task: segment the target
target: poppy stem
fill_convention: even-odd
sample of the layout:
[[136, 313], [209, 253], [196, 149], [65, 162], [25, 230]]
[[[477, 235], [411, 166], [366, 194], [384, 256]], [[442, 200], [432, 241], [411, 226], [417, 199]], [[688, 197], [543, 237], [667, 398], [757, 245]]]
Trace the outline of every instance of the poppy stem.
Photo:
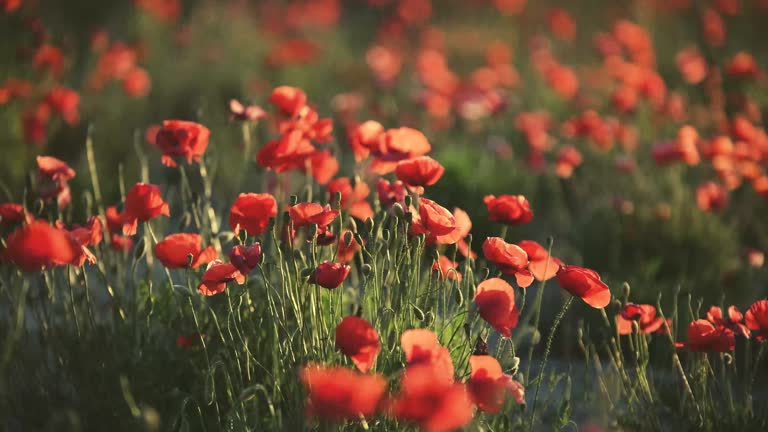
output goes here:
[[535, 417], [536, 405], [548, 358], [554, 338], [554, 336], [559, 325], [573, 300], [573, 296], [570, 296], [559, 312], [554, 321], [548, 337], [543, 359], [542, 359], [537, 380], [537, 384], [531, 411], [531, 417], [529, 430], [533, 432], [533, 428]]

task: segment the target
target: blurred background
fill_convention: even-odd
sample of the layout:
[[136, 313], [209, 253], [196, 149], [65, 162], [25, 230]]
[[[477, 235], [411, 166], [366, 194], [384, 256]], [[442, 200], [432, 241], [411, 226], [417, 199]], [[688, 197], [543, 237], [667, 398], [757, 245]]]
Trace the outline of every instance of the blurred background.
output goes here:
[[[533, 223], [510, 229], [508, 240], [554, 238], [554, 256], [598, 270], [613, 286], [629, 281], [635, 302], [654, 302], [660, 292], [668, 298], [678, 289], [712, 303], [737, 303], [767, 295], [762, 252], [768, 248], [768, 180], [765, 176], [768, 147], [763, 125], [767, 86], [762, 66], [768, 62], [764, 44], [768, 1], [754, 0], [542, 0], [297, 0], [293, 1], [69, 0], [0, 0], [0, 202], [31, 202], [36, 155], [52, 155], [69, 163], [79, 173], [72, 183], [72, 203], [82, 203], [91, 187], [85, 151], [86, 138], [91, 137], [106, 203], [120, 202], [121, 187], [140, 181], [142, 161], [147, 161], [154, 184], [178, 184], [178, 171], [160, 165], [160, 152], [151, 145], [152, 126], [171, 118], [199, 121], [211, 129], [211, 144], [205, 158], [215, 182], [214, 201], [224, 211], [239, 191], [263, 191], [263, 178], [278, 180], [254, 161], [255, 150], [276, 134], [269, 124], [256, 124], [252, 152], [246, 155], [241, 124], [231, 119], [230, 99], [271, 109], [266, 101], [274, 86], [289, 85], [304, 89], [321, 117], [334, 117], [334, 141], [328, 145], [340, 166], [337, 175], [374, 178], [355, 162], [346, 132], [360, 122], [373, 118], [387, 127], [412, 126], [426, 133], [433, 147], [433, 157], [447, 167], [443, 179], [426, 194], [446, 207], [461, 207], [471, 215], [475, 240], [498, 234], [499, 226], [488, 222], [482, 199], [485, 194], [524, 194], [536, 212]], [[74, 221], [84, 221], [86, 206], [72, 205], [66, 210]], [[303, 175], [284, 174], [279, 180], [301, 187]], [[245, 179], [233, 170], [247, 160]]]

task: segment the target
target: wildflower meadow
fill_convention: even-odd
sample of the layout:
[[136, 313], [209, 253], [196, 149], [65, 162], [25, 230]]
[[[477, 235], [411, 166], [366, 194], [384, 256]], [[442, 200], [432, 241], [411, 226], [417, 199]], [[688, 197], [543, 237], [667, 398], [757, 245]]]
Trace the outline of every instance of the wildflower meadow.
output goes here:
[[768, 73], [766, 0], [0, 0], [0, 430], [5, 431], [627, 431], [768, 431], [768, 202]]

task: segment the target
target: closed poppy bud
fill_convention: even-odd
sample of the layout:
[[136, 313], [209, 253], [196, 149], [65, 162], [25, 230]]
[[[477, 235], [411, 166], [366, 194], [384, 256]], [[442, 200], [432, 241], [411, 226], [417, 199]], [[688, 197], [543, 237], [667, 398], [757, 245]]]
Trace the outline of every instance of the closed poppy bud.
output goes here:
[[217, 258], [217, 251], [211, 246], [202, 249], [202, 239], [199, 234], [189, 233], [176, 233], [168, 236], [164, 239], [156, 244], [154, 251], [155, 255], [166, 268], [171, 269], [187, 268], [189, 264], [189, 255], [192, 255], [191, 268], [196, 268], [202, 265], [210, 262]]
[[260, 243], [257, 242], [248, 246], [236, 245], [229, 253], [230, 262], [244, 275], [249, 274], [260, 263], [262, 256], [262, 249]]
[[387, 387], [387, 382], [380, 374], [364, 375], [342, 367], [329, 367], [310, 364], [302, 368], [299, 374], [302, 383], [307, 393], [306, 406], [306, 413], [308, 417], [320, 418], [332, 422], [340, 422], [344, 420], [357, 420], [361, 417], [371, 417], [377, 412], [384, 398]]
[[334, 263], [329, 261], [325, 261], [317, 266], [311, 276], [309, 281], [325, 288], [332, 289], [338, 288], [346, 278], [351, 270], [351, 267], [342, 263]]
[[207, 268], [198, 287], [198, 291], [203, 295], [210, 296], [218, 294], [222, 292], [226, 289], [226, 284], [233, 281], [242, 286], [245, 281], [245, 277], [239, 272], [235, 266], [229, 263], [225, 263], [219, 260], [216, 260], [209, 263]]
[[531, 221], [533, 217], [533, 213], [530, 207], [528, 200], [522, 195], [502, 195], [498, 197], [493, 195], [489, 195], [484, 198], [489, 214], [489, 221], [502, 223], [508, 225], [516, 225], [525, 224]]
[[521, 384], [514, 380], [511, 376], [504, 374], [498, 360], [488, 355], [472, 355], [469, 360], [471, 372], [470, 379], [468, 383], [468, 389], [473, 400], [480, 410], [492, 414], [498, 413], [503, 405], [505, 397], [508, 392], [512, 394], [518, 404], [524, 404], [524, 389]]
[[364, 373], [368, 372], [373, 366], [380, 351], [379, 335], [370, 323], [364, 319], [354, 316], [349, 316], [344, 318], [335, 330], [336, 346], [343, 354], [351, 358], [357, 369]]
[[444, 173], [445, 169], [440, 163], [428, 156], [423, 156], [402, 161], [397, 164], [395, 171], [397, 178], [409, 186], [419, 188], [423, 186], [430, 186], [436, 183]]
[[185, 157], [188, 163], [192, 163], [193, 160], [199, 162], [209, 143], [210, 132], [208, 128], [195, 122], [176, 120], [165, 120], [157, 133], [155, 144], [163, 153], [161, 160], [164, 165], [171, 167], [177, 166], [174, 157]]
[[557, 274], [557, 279], [560, 286], [572, 295], [580, 298], [594, 308], [601, 309], [608, 305], [611, 299], [611, 294], [607, 285], [601, 281], [600, 276], [593, 270], [577, 266], [567, 265], [560, 268]]
[[277, 215], [277, 204], [275, 199], [271, 194], [265, 193], [260, 194], [254, 193], [241, 193], [230, 208], [229, 223], [236, 236], [239, 235], [240, 231], [244, 229], [248, 235], [260, 235], [265, 231], [269, 223], [269, 220]]
[[484, 281], [477, 286], [476, 292], [474, 300], [478, 308], [480, 316], [499, 332], [506, 337], [511, 337], [511, 330], [517, 325], [519, 317], [519, 312], [516, 306], [514, 298], [514, 290], [511, 285], [499, 278], [492, 278]]
[[122, 221], [123, 225], [122, 230], [124, 235], [132, 235], [136, 233], [137, 225], [137, 221], [145, 222], [161, 215], [170, 216], [169, 206], [163, 199], [160, 193], [160, 188], [156, 185], [141, 183], [137, 183], [128, 193], [125, 200], [125, 210], [122, 217]]
[[499, 237], [490, 237], [485, 240], [482, 247], [485, 258], [496, 265], [502, 273], [515, 276], [517, 284], [522, 288], [528, 287], [533, 281], [534, 277], [529, 269], [529, 262], [527, 253], [518, 245], [507, 243]]
[[757, 340], [760, 341], [768, 339], [768, 300], [759, 300], [752, 304], [745, 314], [745, 322], [747, 327], [754, 332]]
[[[6, 247], [2, 254], [2, 258], [14, 263], [25, 272], [34, 272], [50, 267], [70, 264], [78, 266], [83, 265], [86, 259], [90, 260], [92, 256], [69, 232], [55, 227], [42, 220], [35, 220], [11, 233], [5, 241]], [[90, 261], [95, 262], [95, 257]]]

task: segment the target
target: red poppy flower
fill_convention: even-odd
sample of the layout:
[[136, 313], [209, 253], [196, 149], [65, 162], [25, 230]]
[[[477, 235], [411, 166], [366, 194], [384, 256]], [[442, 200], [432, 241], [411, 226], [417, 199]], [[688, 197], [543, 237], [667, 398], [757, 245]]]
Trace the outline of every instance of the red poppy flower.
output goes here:
[[379, 136], [384, 133], [384, 127], [379, 123], [375, 121], [367, 121], [350, 129], [348, 141], [357, 162], [361, 162], [368, 157], [372, 149], [376, 147], [378, 143]]
[[370, 149], [375, 159], [370, 166], [371, 171], [376, 174], [383, 175], [394, 171], [398, 162], [402, 160], [410, 159], [427, 154], [431, 150], [431, 146], [426, 137], [420, 131], [410, 128], [403, 127], [396, 129], [390, 129], [379, 135], [376, 146]]
[[274, 171], [279, 173], [295, 169], [300, 169], [304, 167], [308, 159], [317, 153], [317, 150], [301, 130], [289, 130], [282, 134], [280, 138], [270, 141], [257, 152], [256, 159], [260, 166]]
[[56, 182], [67, 181], [75, 177], [76, 174], [74, 170], [67, 165], [64, 161], [50, 156], [38, 156], [36, 159], [40, 176], [44, 178], [49, 179]]
[[529, 264], [527, 253], [518, 245], [507, 243], [500, 237], [490, 237], [485, 240], [482, 248], [485, 258], [497, 266], [502, 273], [515, 276], [518, 285], [522, 288], [528, 287], [532, 283], [534, 278], [531, 272], [528, 268]]
[[244, 275], [248, 274], [255, 268], [256, 268], [261, 261], [262, 255], [262, 249], [260, 243], [257, 242], [249, 246], [237, 245], [232, 248], [228, 255], [231, 263]]
[[317, 203], [299, 203], [289, 208], [289, 213], [295, 229], [312, 224], [318, 225], [318, 229], [322, 230], [335, 220], [338, 216], [339, 212], [331, 209], [330, 205], [323, 206]]
[[703, 319], [699, 319], [690, 323], [687, 329], [688, 343], [676, 343], [676, 347], [687, 347], [690, 351], [697, 352], [722, 352], [733, 351], [735, 347], [735, 340], [734, 333], [728, 328], [721, 326], [717, 327], [709, 321]]
[[186, 157], [187, 163], [191, 164], [193, 160], [199, 162], [209, 143], [210, 132], [208, 128], [195, 122], [176, 120], [164, 120], [155, 140], [155, 144], [163, 153], [161, 160], [164, 165], [170, 167], [177, 167], [174, 157]]
[[684, 126], [679, 129], [675, 140], [654, 145], [652, 152], [654, 159], [658, 165], [663, 165], [675, 162], [683, 162], [690, 166], [697, 165], [700, 161], [700, 157], [698, 149], [699, 135], [695, 128], [691, 126]]
[[423, 186], [430, 186], [435, 184], [443, 174], [445, 170], [440, 163], [428, 156], [423, 156], [412, 159], [409, 159], [398, 162], [395, 169], [395, 173], [398, 179], [402, 181], [407, 185], [415, 189], [419, 194], [423, 193]]
[[176, 233], [168, 236], [163, 240], [157, 243], [154, 250], [156, 256], [167, 269], [174, 269], [187, 268], [189, 265], [189, 255], [192, 255], [191, 268], [195, 268], [208, 263], [216, 259], [218, 255], [215, 249], [211, 246], [202, 249], [202, 239], [199, 234], [189, 233]]
[[458, 263], [452, 261], [447, 257], [443, 255], [440, 255], [438, 260], [433, 263], [432, 269], [438, 271], [441, 278], [445, 279], [461, 281], [463, 276], [458, 271]]
[[11, 224], [23, 221], [29, 217], [21, 204], [13, 203], [2, 203], [0, 206], [0, 224]]
[[608, 286], [602, 282], [599, 275], [593, 270], [577, 266], [567, 265], [560, 268], [557, 274], [557, 279], [560, 286], [572, 295], [580, 298], [592, 307], [600, 309], [608, 305], [611, 299], [611, 294]]
[[534, 241], [528, 240], [524, 240], [516, 244], [525, 251], [528, 256], [529, 263], [528, 267], [535, 279], [539, 281], [548, 280], [555, 276], [558, 270], [564, 264], [561, 260], [549, 254], [546, 248]]
[[748, 328], [756, 333], [756, 338], [759, 342], [768, 338], [768, 300], [759, 300], [752, 304], [745, 314], [745, 322]]
[[103, 224], [101, 220], [98, 216], [91, 216], [84, 226], [77, 225], [68, 230], [61, 221], [56, 221], [56, 226], [67, 231], [83, 246], [94, 246], [99, 243], [100, 243], [103, 237]]
[[381, 204], [384, 208], [389, 208], [395, 203], [404, 204], [404, 200], [408, 193], [405, 184], [401, 181], [390, 182], [381, 178], [377, 180], [376, 188], [379, 200]]
[[524, 387], [510, 376], [503, 373], [501, 366], [496, 359], [488, 355], [472, 355], [469, 359], [471, 371], [470, 379], [467, 386], [473, 401], [477, 405], [480, 410], [492, 414], [498, 413], [503, 405], [507, 392], [511, 393], [518, 404], [524, 404]]
[[198, 291], [203, 295], [210, 296], [218, 294], [222, 292], [226, 289], [226, 284], [233, 281], [240, 285], [245, 284], [245, 277], [239, 272], [235, 266], [229, 263], [225, 263], [219, 260], [214, 260], [208, 264], [207, 268], [198, 287]]
[[163, 199], [160, 193], [160, 188], [154, 184], [137, 183], [128, 193], [125, 199], [125, 209], [122, 215], [123, 223], [122, 231], [124, 235], [132, 235], [136, 233], [138, 221], [145, 222], [161, 215], [170, 216], [169, 206]]
[[240, 121], [253, 122], [266, 118], [268, 114], [261, 107], [254, 105], [244, 105], [236, 99], [231, 99], [229, 103], [229, 108], [231, 119]]
[[328, 183], [327, 187], [329, 195], [333, 196], [337, 191], [341, 196], [340, 205], [342, 209], [346, 209], [354, 217], [363, 221], [374, 215], [373, 209], [366, 199], [370, 192], [370, 188], [365, 182], [359, 181], [354, 182], [354, 189], [350, 179], [346, 177], [342, 177], [333, 180]]
[[133, 242], [133, 240], [129, 237], [113, 233], [110, 236], [109, 244], [111, 249], [118, 251], [126, 251], [131, 249]]
[[4, 259], [14, 263], [25, 272], [33, 272], [54, 266], [69, 265], [82, 266], [87, 259], [95, 263], [95, 258], [69, 232], [55, 227], [42, 220], [35, 220], [11, 233], [5, 241], [6, 247], [2, 254]]
[[387, 387], [387, 381], [379, 374], [365, 375], [342, 367], [327, 367], [310, 364], [302, 368], [299, 373], [301, 381], [307, 391], [306, 410], [307, 416], [335, 422], [346, 420], [357, 420], [361, 417], [371, 417], [377, 412], [384, 398]]
[[274, 89], [268, 101], [278, 108], [283, 115], [290, 117], [294, 116], [302, 108], [307, 105], [307, 95], [299, 88], [287, 86], [281, 86]]
[[364, 373], [368, 372], [372, 368], [381, 349], [380, 346], [379, 335], [370, 323], [364, 319], [354, 316], [349, 316], [344, 318], [337, 327], [335, 332], [336, 348], [340, 350], [343, 354], [351, 358], [357, 369]]
[[60, 86], [56, 86], [50, 90], [45, 100], [48, 105], [57, 113], [58, 113], [67, 124], [74, 125], [78, 123], [80, 118], [78, 110], [80, 99], [79, 95], [75, 90]]
[[428, 365], [410, 366], [402, 376], [400, 386], [400, 394], [392, 403], [392, 413], [399, 420], [416, 424], [423, 430], [429, 432], [446, 432], [458, 429], [469, 423], [475, 413], [465, 385], [442, 380], [442, 372]]
[[533, 213], [531, 209], [528, 201], [523, 195], [502, 195], [498, 197], [493, 195], [489, 195], [484, 198], [489, 214], [489, 221], [502, 223], [508, 225], [516, 225], [525, 224], [531, 221], [533, 217]]
[[121, 215], [117, 210], [116, 206], [110, 206], [106, 208], [105, 213], [107, 224], [107, 228], [108, 232], [113, 233], [122, 231], [123, 220]]
[[323, 185], [327, 184], [337, 173], [339, 169], [339, 164], [337, 159], [327, 150], [315, 151], [308, 159], [308, 163], [303, 164], [302, 171], [309, 173], [318, 184]]
[[514, 290], [511, 285], [499, 278], [491, 278], [484, 281], [477, 286], [474, 300], [478, 308], [480, 316], [500, 333], [507, 337], [511, 337], [511, 330], [516, 327], [519, 317], [519, 312], [516, 306], [514, 298]]
[[735, 333], [739, 334], [746, 338], [750, 338], [750, 332], [748, 327], [742, 323], [744, 316], [739, 310], [739, 309], [732, 305], [727, 310], [728, 316], [724, 318], [721, 308], [716, 306], [712, 306], [707, 313], [707, 319], [715, 325], [718, 326], [723, 326], [729, 329]]
[[139, 67], [133, 67], [125, 76], [122, 83], [125, 94], [133, 98], [141, 98], [145, 96], [149, 93], [151, 86], [151, 78], [146, 69]]
[[619, 335], [627, 335], [633, 333], [633, 320], [638, 322], [640, 332], [646, 334], [654, 333], [660, 330], [664, 324], [664, 319], [661, 317], [656, 317], [656, 310], [653, 305], [628, 303], [624, 307], [621, 312], [617, 317], [617, 326]]
[[576, 168], [582, 164], [582, 155], [574, 146], [565, 146], [558, 152], [555, 169], [557, 176], [563, 178], [570, 178], [575, 168]]
[[230, 208], [229, 223], [236, 236], [239, 235], [240, 230], [246, 230], [247, 234], [252, 236], [262, 234], [266, 229], [270, 219], [277, 215], [277, 204], [275, 199], [271, 194], [265, 193], [241, 193]]
[[409, 367], [422, 365], [428, 366], [438, 372], [442, 381], [449, 382], [453, 382], [454, 378], [454, 369], [449, 350], [445, 347], [441, 346], [435, 333], [427, 329], [411, 329], [403, 332], [401, 336], [401, 346], [406, 357], [406, 361]]
[[334, 263], [329, 261], [325, 261], [317, 266], [311, 276], [310, 282], [314, 283], [328, 289], [334, 289], [340, 286], [349, 274], [351, 267], [342, 263]]
[[[456, 228], [456, 221], [452, 214], [448, 210], [431, 200], [424, 198], [419, 198], [419, 209], [418, 216], [414, 214], [412, 221], [411, 230], [413, 234], [427, 234], [427, 242], [430, 244], [437, 240], [442, 236], [446, 236], [453, 233]], [[445, 244], [450, 240], [446, 238], [443, 238]], [[453, 240], [454, 244], [457, 241]]]

